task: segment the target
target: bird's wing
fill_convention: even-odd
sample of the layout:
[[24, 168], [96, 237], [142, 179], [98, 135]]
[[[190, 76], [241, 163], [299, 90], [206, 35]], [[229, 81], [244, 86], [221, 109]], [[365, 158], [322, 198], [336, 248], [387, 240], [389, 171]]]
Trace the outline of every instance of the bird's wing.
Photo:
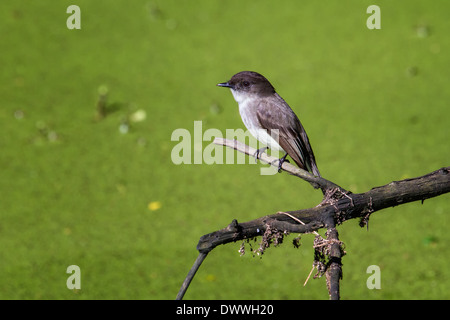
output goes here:
[[[298, 118], [289, 106], [279, 95], [275, 94], [273, 98], [267, 99], [263, 99], [257, 108], [257, 116], [260, 123], [263, 128], [267, 129], [269, 134], [278, 139], [279, 144], [301, 169], [312, 171], [315, 164], [314, 155], [306, 133]], [[276, 132], [269, 132], [274, 129], [278, 129], [278, 137], [276, 136]]]

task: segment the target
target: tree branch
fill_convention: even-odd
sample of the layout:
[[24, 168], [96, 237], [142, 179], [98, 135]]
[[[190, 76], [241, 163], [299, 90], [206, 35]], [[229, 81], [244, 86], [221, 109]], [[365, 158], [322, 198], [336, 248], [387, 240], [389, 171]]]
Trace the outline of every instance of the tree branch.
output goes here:
[[[315, 189], [319, 187], [323, 190], [340, 187], [332, 182], [327, 180], [322, 177], [318, 177], [313, 175], [307, 171], [297, 167], [286, 161], [282, 164], [282, 169], [290, 174], [298, 177], [312, 184]], [[214, 144], [226, 146], [234, 149], [242, 153], [246, 154], [250, 156], [254, 156], [257, 150], [236, 140], [230, 140], [222, 138], [216, 138], [213, 142]], [[264, 163], [269, 164], [277, 168], [278, 168], [279, 159], [271, 156], [264, 152], [259, 154], [258, 159]], [[346, 190], [341, 189], [344, 193]]]
[[192, 280], [200, 266], [208, 254], [200, 252], [193, 266], [186, 277], [182, 285], [176, 298], [176, 300], [182, 300], [183, 297]]
[[329, 244], [329, 264], [326, 269], [326, 274], [327, 286], [331, 300], [340, 300], [340, 288], [339, 283], [342, 278], [342, 264], [341, 259], [343, 255], [342, 247], [338, 237], [338, 233], [335, 227], [332, 227], [327, 230], [327, 240]]
[[[339, 282], [342, 277], [342, 267], [341, 258], [345, 253], [339, 240], [336, 226], [350, 219], [359, 218], [361, 227], [367, 224], [371, 214], [382, 209], [420, 200], [424, 200], [450, 192], [450, 167], [445, 167], [420, 177], [398, 181], [394, 181], [386, 185], [374, 188], [364, 193], [354, 194], [323, 178], [315, 176], [286, 162], [282, 166], [283, 170], [312, 184], [315, 188], [320, 187], [324, 193], [324, 198], [320, 204], [313, 208], [271, 214], [251, 221], [240, 223], [235, 219], [225, 228], [202, 236], [197, 245], [197, 249], [200, 253], [176, 298], [181, 300], [193, 277], [208, 253], [219, 245], [262, 236], [262, 240], [257, 253], [262, 254], [272, 243], [276, 245], [281, 242], [284, 235], [288, 233], [311, 233], [322, 228], [327, 228], [326, 240], [317, 235], [315, 242], [320, 240], [322, 244], [315, 246], [315, 256], [328, 257], [327, 261], [315, 261], [314, 266], [322, 264], [323, 268], [317, 273], [325, 273], [330, 299], [339, 299]], [[231, 147], [252, 157], [257, 150], [237, 141], [215, 138], [214, 143]], [[259, 156], [262, 161], [278, 167], [277, 159], [264, 153]]]
[[364, 193], [343, 195], [339, 190], [335, 190], [334, 197], [340, 197], [339, 199], [333, 198], [326, 199], [316, 207], [302, 210], [286, 211], [291, 215], [302, 221], [305, 225], [298, 224], [288, 216], [277, 213], [246, 222], [239, 223], [235, 220], [225, 228], [202, 236], [197, 244], [197, 250], [201, 252], [208, 252], [218, 245], [256, 237], [263, 235], [268, 226], [289, 232], [300, 233], [310, 233], [324, 227], [331, 228], [335, 227], [330, 222], [335, 221], [338, 225], [349, 219], [361, 218], [361, 225], [365, 225], [369, 218], [370, 214], [385, 208], [434, 197], [450, 192], [450, 167], [445, 167], [420, 177], [392, 182], [386, 185], [374, 188]]

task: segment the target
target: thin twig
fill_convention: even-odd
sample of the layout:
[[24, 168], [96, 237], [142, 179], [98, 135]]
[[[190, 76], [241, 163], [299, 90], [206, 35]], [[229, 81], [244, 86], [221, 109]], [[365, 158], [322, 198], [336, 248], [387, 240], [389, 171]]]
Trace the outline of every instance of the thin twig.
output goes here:
[[[328, 189], [334, 188], [338, 188], [344, 192], [347, 191], [332, 182], [325, 179], [321, 177], [315, 176], [309, 172], [293, 165], [285, 161], [282, 165], [281, 169], [310, 183], [315, 188], [321, 188], [323, 192]], [[226, 146], [253, 157], [258, 150], [236, 140], [230, 140], [218, 137], [213, 141], [214, 144]], [[270, 156], [266, 153], [260, 153], [258, 157], [262, 162], [266, 163], [278, 168], [278, 159], [274, 157]]]
[[308, 276], [303, 285], [303, 286], [307, 286], [306, 285], [309, 280], [310, 276], [311, 276], [313, 271], [314, 271], [315, 268], [314, 263], [312, 267], [312, 268]]
[[[286, 212], [285, 212], [280, 211], [276, 213], [279, 214], [283, 214], [289, 216], [289, 217], [303, 225], [304, 225], [306, 224], [301, 221], [301, 220], [294, 216]], [[315, 231], [311, 232], [317, 236], [320, 236], [320, 234]]]
[[202, 263], [206, 257], [208, 253], [200, 252], [191, 269], [185, 279], [177, 295], [176, 300], [182, 300], [184, 295], [186, 292], [191, 282], [199, 268]]

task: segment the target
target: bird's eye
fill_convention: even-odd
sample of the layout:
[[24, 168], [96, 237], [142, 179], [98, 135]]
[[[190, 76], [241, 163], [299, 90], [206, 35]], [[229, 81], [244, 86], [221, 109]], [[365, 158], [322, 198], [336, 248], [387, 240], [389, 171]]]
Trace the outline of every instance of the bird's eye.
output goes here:
[[244, 87], [249, 87], [250, 83], [248, 81], [244, 81], [243, 84]]

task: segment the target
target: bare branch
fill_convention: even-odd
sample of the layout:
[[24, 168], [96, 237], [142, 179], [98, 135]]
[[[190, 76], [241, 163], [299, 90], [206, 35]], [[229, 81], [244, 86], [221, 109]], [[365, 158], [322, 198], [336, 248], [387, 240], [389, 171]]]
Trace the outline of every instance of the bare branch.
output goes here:
[[[282, 169], [290, 174], [298, 177], [312, 184], [314, 188], [319, 188], [319, 187], [323, 190], [334, 188], [340, 188], [344, 192], [346, 191], [340, 187], [332, 182], [320, 177], [315, 176], [307, 171], [297, 167], [293, 165], [286, 161], [282, 165]], [[254, 156], [257, 150], [251, 147], [236, 140], [230, 140], [222, 138], [215, 138], [214, 144], [226, 146], [248, 155], [250, 156]], [[278, 168], [279, 159], [268, 155], [267, 153], [260, 153], [258, 158], [263, 162], [271, 165]]]
[[330, 298], [332, 300], [340, 300], [340, 288], [339, 283], [342, 278], [342, 264], [341, 259], [343, 255], [342, 244], [339, 240], [337, 231], [335, 227], [332, 227], [327, 230], [327, 241], [329, 244], [329, 254], [328, 252], [329, 261], [328, 265], [326, 269], [326, 280]]
[[176, 300], [182, 300], [183, 297], [192, 280], [199, 268], [202, 263], [208, 254], [200, 252], [197, 258], [188, 274], [185, 279], [177, 295]]
[[256, 237], [262, 235], [268, 225], [281, 230], [298, 233], [310, 233], [324, 227], [333, 227], [329, 221], [335, 221], [338, 225], [349, 219], [359, 218], [367, 220], [371, 214], [382, 209], [410, 202], [432, 198], [450, 192], [450, 167], [446, 167], [426, 175], [415, 178], [392, 182], [386, 185], [374, 188], [364, 193], [342, 195], [340, 199], [322, 203], [317, 207], [286, 212], [302, 221], [305, 225], [297, 223], [289, 216], [276, 213], [247, 222], [239, 223], [235, 220], [226, 228], [205, 235], [200, 238], [197, 248], [200, 252], [208, 252], [218, 245]]
[[[420, 200], [431, 198], [450, 192], [450, 167], [445, 167], [420, 177], [398, 181], [394, 181], [386, 185], [374, 188], [364, 193], [354, 194], [323, 178], [315, 176], [286, 162], [282, 166], [283, 170], [312, 184], [315, 188], [320, 187], [324, 193], [324, 199], [317, 207], [268, 215], [251, 221], [239, 223], [235, 219], [225, 228], [202, 236], [198, 242], [197, 249], [200, 254], [178, 293], [177, 300], [182, 298], [196, 272], [209, 252], [219, 245], [260, 236], [267, 242], [264, 248], [268, 247], [273, 239], [281, 240], [285, 233], [311, 233], [322, 228], [327, 228], [327, 239], [319, 238], [321, 244], [315, 247], [315, 252], [327, 257], [326, 263], [320, 262], [322, 266], [319, 272], [326, 275], [328, 291], [331, 299], [339, 299], [339, 283], [342, 276], [342, 267], [341, 258], [345, 253], [339, 240], [336, 226], [348, 220], [358, 218], [360, 219], [360, 226], [366, 225], [371, 214], [382, 209]], [[230, 147], [251, 156], [255, 154], [256, 150], [235, 140], [216, 138], [213, 143]], [[259, 158], [264, 162], [278, 167], [278, 159], [263, 153]]]

